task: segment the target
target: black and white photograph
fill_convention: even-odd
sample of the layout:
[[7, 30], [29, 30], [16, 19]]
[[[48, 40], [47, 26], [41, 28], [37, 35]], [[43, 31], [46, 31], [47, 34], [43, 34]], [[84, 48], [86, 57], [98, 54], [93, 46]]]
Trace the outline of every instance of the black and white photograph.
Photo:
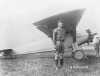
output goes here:
[[100, 76], [100, 20], [100, 1], [98, 0], [0, 0], [0, 76]]

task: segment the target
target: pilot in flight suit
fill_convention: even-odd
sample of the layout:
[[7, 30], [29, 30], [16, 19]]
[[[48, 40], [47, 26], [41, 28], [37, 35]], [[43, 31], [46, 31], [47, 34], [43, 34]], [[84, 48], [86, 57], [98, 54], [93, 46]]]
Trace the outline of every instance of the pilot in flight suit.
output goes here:
[[60, 64], [62, 67], [63, 63], [63, 57], [64, 51], [64, 47], [65, 33], [65, 28], [64, 30], [62, 22], [59, 21], [58, 23], [58, 27], [54, 29], [53, 34], [53, 39], [54, 43], [56, 46], [56, 50], [55, 57], [56, 65], [58, 65], [58, 57], [60, 60]]

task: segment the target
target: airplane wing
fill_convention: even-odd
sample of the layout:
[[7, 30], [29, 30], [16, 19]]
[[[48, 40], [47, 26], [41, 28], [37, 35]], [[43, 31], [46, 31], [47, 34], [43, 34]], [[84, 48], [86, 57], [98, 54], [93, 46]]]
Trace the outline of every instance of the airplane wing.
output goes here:
[[74, 42], [75, 40], [76, 42], [76, 27], [78, 23], [79, 22], [84, 10], [85, 9], [79, 9], [81, 10], [76, 10], [68, 12], [63, 13], [56, 15], [50, 17], [36, 22], [32, 24], [35, 24], [33, 25], [37, 26], [38, 29], [46, 34], [47, 34], [48, 37], [52, 38], [53, 29], [57, 27], [57, 23], [60, 19], [63, 23], [64, 24], [64, 28], [66, 29], [66, 32], [68, 32], [72, 34]]
[[45, 39], [44, 39], [32, 42], [26, 44], [19, 47], [14, 48], [15, 55], [16, 54], [23, 54], [32, 53], [43, 52], [55, 50], [54, 49], [55, 45], [54, 47], [52, 40], [51, 42], [51, 39], [47, 39], [49, 38]]

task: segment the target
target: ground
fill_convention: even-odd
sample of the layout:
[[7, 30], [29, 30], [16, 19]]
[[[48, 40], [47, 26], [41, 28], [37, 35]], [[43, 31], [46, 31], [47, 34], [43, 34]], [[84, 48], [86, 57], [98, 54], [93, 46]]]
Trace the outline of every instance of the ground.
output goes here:
[[32, 54], [20, 55], [15, 58], [11, 59], [8, 59], [0, 58], [0, 76], [99, 76], [100, 74], [100, 59], [99, 57], [97, 58], [93, 56], [89, 56], [88, 58], [81, 60], [83, 61], [78, 61], [69, 56], [66, 57], [65, 55], [64, 62], [64, 66], [60, 69], [56, 70], [56, 68], [53, 57], [53, 53], [49, 52], [45, 52], [47, 53], [40, 53]]

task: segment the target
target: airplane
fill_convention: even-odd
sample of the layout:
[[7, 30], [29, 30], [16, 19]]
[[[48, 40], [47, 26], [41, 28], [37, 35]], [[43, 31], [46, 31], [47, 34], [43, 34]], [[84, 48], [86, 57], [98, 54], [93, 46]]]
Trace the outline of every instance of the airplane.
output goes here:
[[[38, 29], [49, 37], [50, 42], [53, 42], [52, 41], [52, 37], [53, 29], [57, 27], [57, 23], [60, 19], [63, 23], [64, 25], [65, 30], [66, 28], [66, 32], [67, 34], [66, 39], [64, 43], [66, 53], [69, 49], [69, 48], [72, 44], [72, 43], [76, 42], [77, 35], [75, 34], [77, 34], [76, 30], [78, 23], [79, 23], [83, 13], [84, 13], [85, 10], [83, 9], [77, 9], [79, 10], [75, 10], [67, 12], [62, 13], [49, 17], [45, 19], [43, 19], [32, 24], [35, 25], [37, 28]], [[34, 45], [33, 43], [31, 44], [26, 44], [22, 47], [24, 48], [25, 46], [27, 49], [27, 46], [32, 46], [30, 47], [31, 49], [31, 53], [44, 52], [48, 51], [52, 51], [55, 50], [55, 48], [54, 50], [55, 46], [51, 46], [52, 45], [54, 44], [50, 43], [50, 45], [47, 45], [51, 47], [47, 48], [45, 47], [46, 45], [46, 41], [47, 41], [49, 40], [45, 40], [45, 42], [43, 41], [34, 42]], [[21, 52], [21, 50], [17, 49], [13, 49], [9, 48], [11, 49], [5, 49], [0, 52], [2, 52], [6, 55], [4, 56], [9, 56], [10, 52], [12, 53], [13, 52], [15, 53], [12, 55], [17, 55], [21, 54], [19, 55], [24, 54], [28, 54], [28, 50], [26, 53]], [[82, 59], [84, 56], [82, 51], [78, 51], [83, 55], [82, 56], [78, 58], [76, 56], [76, 59]], [[77, 51], [75, 52], [74, 53], [74, 59], [76, 54], [77, 56]], [[82, 44], [84, 43], [82, 42], [81, 42]]]

